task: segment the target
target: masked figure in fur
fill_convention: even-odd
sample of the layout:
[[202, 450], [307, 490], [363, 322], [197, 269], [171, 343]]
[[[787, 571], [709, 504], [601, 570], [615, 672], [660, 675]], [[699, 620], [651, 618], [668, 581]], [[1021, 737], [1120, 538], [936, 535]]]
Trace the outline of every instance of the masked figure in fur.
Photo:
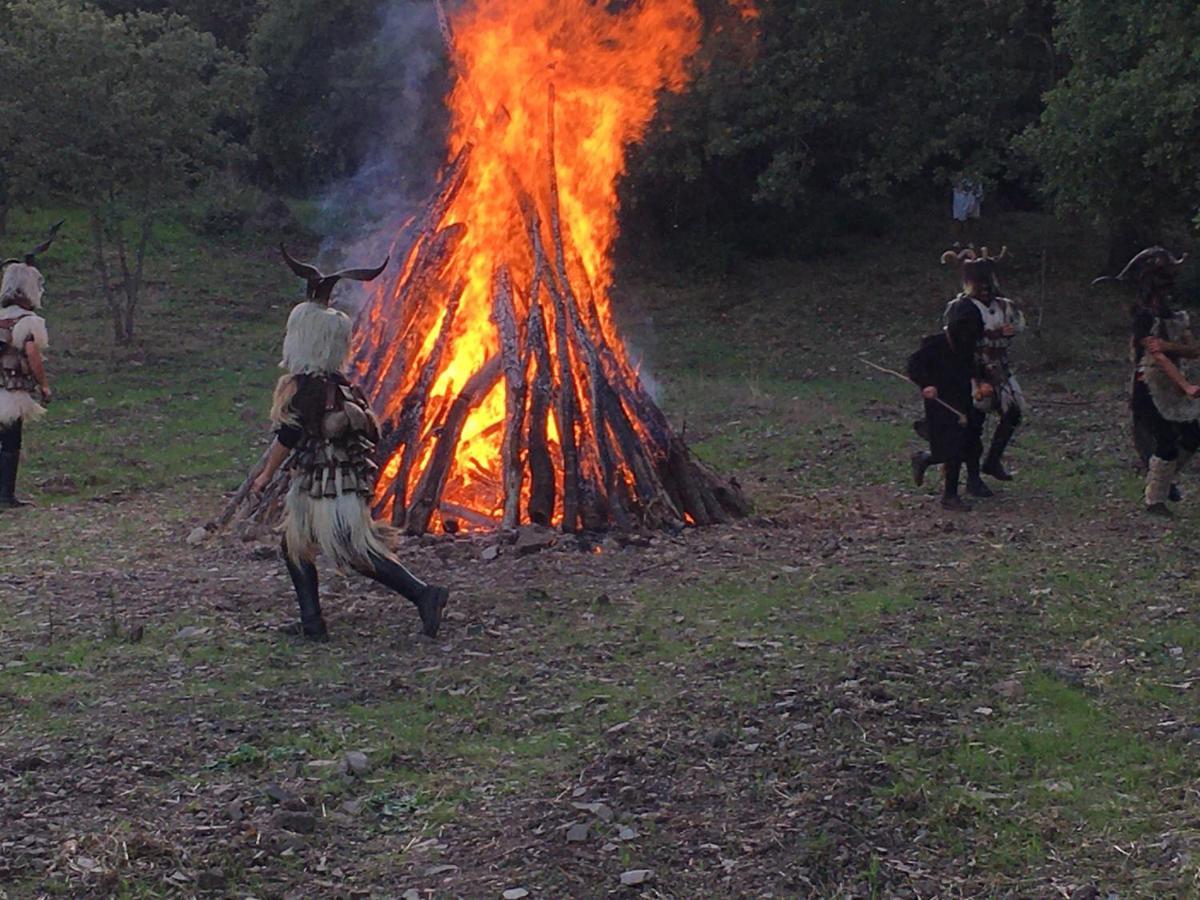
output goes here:
[[1163, 247], [1154, 246], [1137, 253], [1116, 277], [1103, 276], [1092, 283], [1114, 281], [1134, 287], [1137, 298], [1132, 309], [1131, 355], [1134, 367], [1130, 402], [1136, 443], [1148, 451], [1145, 508], [1152, 514], [1171, 515], [1166, 501], [1179, 496], [1172, 483], [1200, 446], [1200, 387], [1189, 381], [1182, 360], [1200, 358], [1200, 347], [1192, 337], [1188, 313], [1172, 308], [1172, 293], [1178, 269], [1186, 258], [1177, 258]]
[[1012, 477], [1003, 466], [1002, 456], [1022, 420], [1026, 405], [1025, 397], [1013, 373], [1009, 357], [1009, 347], [1014, 336], [1026, 329], [1024, 316], [1015, 302], [1001, 295], [995, 265], [1005, 254], [1004, 250], [996, 257], [990, 256], [986, 247], [977, 252], [970, 248], [960, 251], [947, 251], [942, 258], [942, 263], [957, 262], [962, 268], [962, 292], [946, 306], [943, 322], [948, 324], [954, 317], [967, 315], [977, 323], [979, 335], [975, 348], [974, 370], [977, 382], [991, 386], [986, 398], [974, 404], [984, 415], [972, 417], [972, 427], [979, 429], [980, 447], [987, 413], [996, 413], [999, 418], [986, 457], [969, 465], [967, 489], [970, 494], [980, 497], [992, 497], [992, 492], [979, 477], [980, 472], [1001, 481], [1010, 481]]
[[30, 505], [16, 497], [15, 489], [22, 445], [24, 422], [39, 419], [45, 411], [34, 395], [38, 391], [43, 403], [48, 403], [52, 395], [46, 372], [44, 355], [50, 343], [45, 321], [40, 314], [45, 281], [36, 264], [36, 257], [49, 248], [60, 226], [60, 222], [53, 227], [47, 240], [20, 258], [8, 259], [0, 263], [0, 408], [0, 508], [15, 508]]
[[352, 569], [396, 591], [417, 607], [426, 636], [437, 635], [449, 592], [445, 588], [424, 583], [407, 570], [389, 550], [369, 510], [377, 473], [372, 454], [379, 436], [377, 421], [364, 394], [342, 372], [350, 347], [352, 324], [349, 316], [328, 306], [332, 289], [342, 277], [367, 282], [378, 276], [387, 263], [375, 269], [346, 270], [327, 276], [310, 265], [296, 261], [284, 250], [285, 261], [308, 284], [308, 300], [296, 306], [289, 316], [281, 366], [289, 372], [277, 384], [271, 414], [275, 435], [264, 469], [254, 481], [254, 491], [262, 492], [280, 466], [286, 466], [291, 476], [285, 503], [284, 559], [298, 598], [301, 620], [298, 632], [311, 640], [327, 641], [327, 630], [319, 602], [316, 558], [319, 552], [340, 569]]

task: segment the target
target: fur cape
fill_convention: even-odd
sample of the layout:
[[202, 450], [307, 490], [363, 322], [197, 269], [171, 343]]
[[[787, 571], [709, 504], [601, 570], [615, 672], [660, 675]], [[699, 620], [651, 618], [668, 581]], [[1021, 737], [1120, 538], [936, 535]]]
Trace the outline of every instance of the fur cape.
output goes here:
[[[303, 489], [299, 479], [293, 478], [285, 503], [285, 533], [288, 553], [294, 562], [312, 561], [319, 550], [340, 569], [361, 568], [371, 555], [394, 558], [384, 539], [386, 531], [372, 519], [368, 498], [357, 492], [338, 493], [335, 497], [313, 497]], [[289, 315], [281, 365], [289, 374], [282, 377], [277, 385], [271, 415], [274, 426], [298, 424], [291, 402], [296, 393], [296, 374], [327, 375], [340, 372], [349, 353], [352, 323], [346, 314], [314, 302], [302, 302]]]
[[[0, 320], [16, 320], [12, 332], [13, 345], [20, 347], [31, 337], [40, 350], [46, 350], [50, 345], [45, 320], [40, 316], [16, 306], [5, 306], [0, 309]], [[0, 388], [0, 425], [8, 425], [18, 420], [35, 421], [44, 415], [45, 410], [28, 391], [12, 391]], [[6, 276], [16, 266], [11, 266], [5, 270]]]
[[[1188, 422], [1200, 419], [1200, 399], [1192, 399], [1186, 396], [1156, 363], [1153, 357], [1147, 354], [1143, 357], [1143, 377], [1156, 408], [1165, 419], [1177, 422]], [[1191, 339], [1189, 315], [1183, 311], [1177, 311], [1169, 318], [1161, 319], [1160, 338], [1175, 343], [1188, 343]]]

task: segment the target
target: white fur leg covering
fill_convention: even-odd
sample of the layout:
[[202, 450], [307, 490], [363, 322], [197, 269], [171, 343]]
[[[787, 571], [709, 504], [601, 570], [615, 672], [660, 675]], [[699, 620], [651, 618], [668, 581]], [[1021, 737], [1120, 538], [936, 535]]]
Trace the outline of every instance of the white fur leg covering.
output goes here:
[[1144, 497], [1145, 506], [1149, 508], [1156, 505], [1166, 503], [1177, 467], [1177, 460], [1166, 460], [1152, 455], [1149, 461]]
[[35, 421], [43, 416], [45, 409], [26, 391], [12, 391], [0, 389], [0, 424], [7, 425], [21, 419], [27, 422]]

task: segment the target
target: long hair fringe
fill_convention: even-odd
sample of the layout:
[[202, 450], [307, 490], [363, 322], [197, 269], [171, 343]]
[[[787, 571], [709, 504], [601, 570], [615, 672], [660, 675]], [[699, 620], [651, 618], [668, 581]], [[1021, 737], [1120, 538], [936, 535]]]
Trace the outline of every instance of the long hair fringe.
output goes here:
[[356, 494], [345, 494], [331, 498], [311, 498], [297, 483], [293, 483], [286, 498], [286, 539], [289, 555], [295, 563], [312, 562], [318, 550], [342, 570], [349, 568], [360, 569], [366, 566], [371, 555], [395, 559], [384, 539], [385, 531], [372, 519], [366, 498]]

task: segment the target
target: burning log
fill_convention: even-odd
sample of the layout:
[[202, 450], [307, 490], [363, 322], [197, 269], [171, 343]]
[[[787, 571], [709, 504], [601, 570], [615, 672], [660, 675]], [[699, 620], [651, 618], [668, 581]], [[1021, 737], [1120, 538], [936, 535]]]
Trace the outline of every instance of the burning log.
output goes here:
[[500, 333], [501, 356], [505, 379], [505, 427], [501, 451], [504, 495], [504, 509], [501, 523], [503, 528], [515, 528], [518, 524], [520, 499], [523, 476], [521, 465], [521, 439], [525, 416], [526, 383], [525, 378], [526, 367], [520, 354], [511, 278], [507, 268], [502, 266], [496, 273], [493, 317]]
[[[381, 445], [380, 460], [386, 460], [402, 445], [403, 449], [392, 495], [392, 525], [404, 525], [405, 503], [405, 492], [418, 447], [417, 442], [433, 382], [438, 373], [451, 331], [465, 283], [460, 282], [453, 293], [444, 315], [437, 339], [414, 387], [402, 403], [399, 418], [393, 430]], [[382, 514], [382, 506], [378, 504], [373, 513], [377, 516]]]
[[540, 299], [540, 279], [535, 280], [530, 302], [530, 311], [527, 329], [528, 354], [532, 359], [535, 373], [530, 386], [528, 445], [528, 460], [531, 488], [528, 509], [529, 520], [534, 524], [551, 525], [556, 499], [555, 472], [548, 445], [548, 416], [553, 403], [551, 360]]
[[439, 430], [440, 434], [431, 459], [421, 476], [406, 518], [406, 529], [409, 534], [421, 534], [427, 532], [433, 511], [438, 506], [451, 462], [468, 415], [480, 396], [490, 391], [501, 372], [501, 358], [498, 354], [491, 357], [477, 373], [469, 379], [451, 406]]

